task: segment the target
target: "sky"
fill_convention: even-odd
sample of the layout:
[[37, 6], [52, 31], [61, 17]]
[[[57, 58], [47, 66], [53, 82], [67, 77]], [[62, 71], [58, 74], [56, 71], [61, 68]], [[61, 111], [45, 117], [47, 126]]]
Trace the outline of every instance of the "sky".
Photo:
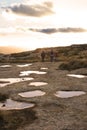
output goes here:
[[21, 47], [27, 50], [31, 50], [33, 49], [47, 47], [51, 47], [66, 46], [74, 44], [82, 44], [87, 43], [87, 17], [86, 19], [87, 13], [87, 0], [0, 0], [0, 46], [14, 46]]

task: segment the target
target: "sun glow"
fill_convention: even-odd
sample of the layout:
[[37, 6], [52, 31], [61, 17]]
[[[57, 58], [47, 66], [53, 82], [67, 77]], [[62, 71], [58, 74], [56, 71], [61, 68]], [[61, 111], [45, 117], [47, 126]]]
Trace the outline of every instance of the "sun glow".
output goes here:
[[[87, 43], [87, 34], [86, 32], [82, 33], [67, 33], [69, 34], [64, 33], [60, 33], [52, 34], [51, 37], [48, 35], [40, 34], [39, 32], [38, 34], [36, 33], [31, 32], [25, 33], [20, 33], [22, 34], [15, 32], [17, 33], [11, 33], [10, 35], [10, 32], [7, 36], [6, 34], [0, 37], [0, 45], [5, 46], [9, 45], [9, 46], [13, 45], [14, 46], [23, 48], [25, 50], [33, 50], [37, 48], [50, 47], [66, 46], [73, 44], [78, 44]], [[44, 35], [44, 37], [42, 36]]]
[[[75, 4], [73, 0], [66, 0], [62, 1], [54, 0], [37, 0], [39, 1], [33, 0], [14, 0], [15, 2], [21, 1], [18, 3], [10, 2], [14, 4], [11, 4], [11, 6], [9, 2], [8, 6], [3, 5], [1, 9], [0, 10], [3, 13], [1, 14], [0, 15], [0, 46], [15, 46], [23, 48], [25, 50], [32, 50], [37, 48], [50, 47], [62, 46], [66, 46], [74, 44], [82, 44], [87, 43], [87, 21], [86, 17], [87, 13], [86, 3], [85, 5], [79, 2], [87, 1], [87, 0], [78, 0], [80, 5], [76, 5], [79, 4], [76, 2]], [[47, 7], [46, 6], [47, 10], [44, 10], [46, 13], [47, 14], [51, 9], [53, 13], [50, 14], [52, 15], [44, 15], [42, 10], [41, 8], [42, 13], [40, 10], [40, 9], [38, 10], [35, 9], [39, 9], [35, 7], [41, 7], [44, 9], [44, 4], [46, 3]], [[81, 28], [83, 30], [81, 31], [73, 31], [73, 27], [75, 29]], [[44, 17], [38, 17], [37, 15], [37, 11], [39, 11], [42, 15], [40, 15]], [[27, 6], [22, 6], [24, 5], [28, 5], [29, 3], [29, 10], [25, 10]], [[51, 28], [55, 30], [55, 32], [50, 33], [50, 30]], [[71, 30], [71, 32], [68, 32], [68, 28], [72, 29]], [[61, 31], [61, 29], [66, 29], [66, 31]], [[52, 5], [48, 3], [51, 2], [52, 2], [53, 7]], [[28, 15], [27, 11], [31, 11]], [[17, 9], [21, 9], [19, 11], [19, 13]], [[45, 1], [49, 1], [49, 2], [45, 2]], [[16, 10], [11, 10], [14, 9]], [[49, 32], [46, 31], [48, 30]], [[10, 1], [12, 0], [8, 0]], [[15, 3], [15, 7], [14, 5]], [[23, 13], [24, 11], [24, 15]], [[35, 32], [34, 30], [35, 28]]]
[[66, 5], [62, 5], [60, 1], [59, 4], [60, 2], [60, 6], [59, 8], [57, 3], [55, 3], [55, 4], [53, 8], [53, 9], [55, 13], [53, 17], [54, 23], [56, 27], [71, 27], [82, 28], [87, 29], [87, 18], [86, 20], [87, 10], [84, 8], [83, 7], [80, 11], [79, 7], [78, 9], [75, 7], [70, 8], [68, 5], [68, 9]]
[[14, 14], [10, 12], [11, 13], [9, 13], [5, 11], [2, 12], [3, 17], [10, 21], [13, 21], [17, 19], [17, 16]]

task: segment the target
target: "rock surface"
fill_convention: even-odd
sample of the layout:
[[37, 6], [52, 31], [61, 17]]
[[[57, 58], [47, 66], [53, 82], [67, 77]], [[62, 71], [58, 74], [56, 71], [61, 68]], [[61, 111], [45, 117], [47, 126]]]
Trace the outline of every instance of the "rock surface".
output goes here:
[[[12, 64], [12, 66], [13, 67], [4, 69], [5, 68], [0, 68], [0, 78], [19, 77], [20, 70], [21, 71], [28, 71], [26, 70], [40, 71], [40, 68], [47, 68], [49, 69], [45, 70], [47, 73], [43, 75], [35, 74], [30, 74], [29, 76], [33, 78], [35, 82], [44, 82], [48, 83], [47, 85], [43, 86], [32, 86], [28, 84], [32, 81], [26, 81], [9, 85], [2, 88], [0, 88], [0, 93], [4, 94], [8, 94], [11, 99], [24, 102], [31, 103], [29, 102], [35, 103], [35, 107], [28, 110], [20, 111], [20, 113], [18, 113], [14, 111], [9, 112], [4, 111], [4, 112], [0, 110], [1, 129], [0, 130], [5, 130], [3, 129], [10, 130], [85, 130], [87, 129], [87, 77], [78, 79], [80, 78], [71, 77], [67, 76], [67, 74], [74, 73], [78, 74], [82, 74], [86, 72], [86, 68], [71, 71], [63, 70], [58, 69], [60, 62], [37, 62], [35, 63], [34, 63], [30, 66], [21, 68], [16, 66], [18, 65], [16, 64]], [[67, 98], [59, 98], [54, 95], [58, 91], [62, 91], [60, 90], [73, 91], [85, 91], [86, 93], [86, 94], [79, 96]], [[18, 93], [23, 92], [37, 90], [39, 90], [38, 89], [47, 93], [46, 94], [42, 96], [30, 98], [24, 98], [19, 96]], [[30, 116], [29, 120], [27, 117], [29, 117]]]

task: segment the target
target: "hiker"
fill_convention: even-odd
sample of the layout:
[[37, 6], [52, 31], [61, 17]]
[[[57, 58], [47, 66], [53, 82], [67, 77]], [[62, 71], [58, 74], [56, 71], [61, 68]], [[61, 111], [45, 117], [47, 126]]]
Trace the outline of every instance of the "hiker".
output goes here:
[[44, 62], [45, 56], [45, 52], [43, 50], [41, 53], [42, 62]]
[[50, 52], [50, 61], [53, 62], [54, 60], [54, 53], [52, 49]]
[[56, 51], [54, 54], [54, 61], [57, 61], [57, 57], [58, 55]]

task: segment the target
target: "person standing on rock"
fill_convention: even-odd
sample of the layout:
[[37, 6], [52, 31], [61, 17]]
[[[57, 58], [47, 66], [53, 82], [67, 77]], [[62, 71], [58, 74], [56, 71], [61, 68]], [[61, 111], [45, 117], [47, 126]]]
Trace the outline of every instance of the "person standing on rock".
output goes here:
[[50, 61], [53, 62], [54, 60], [54, 53], [52, 49], [50, 52]]
[[45, 58], [45, 52], [43, 51], [42, 50], [41, 55], [42, 62], [44, 62]]

